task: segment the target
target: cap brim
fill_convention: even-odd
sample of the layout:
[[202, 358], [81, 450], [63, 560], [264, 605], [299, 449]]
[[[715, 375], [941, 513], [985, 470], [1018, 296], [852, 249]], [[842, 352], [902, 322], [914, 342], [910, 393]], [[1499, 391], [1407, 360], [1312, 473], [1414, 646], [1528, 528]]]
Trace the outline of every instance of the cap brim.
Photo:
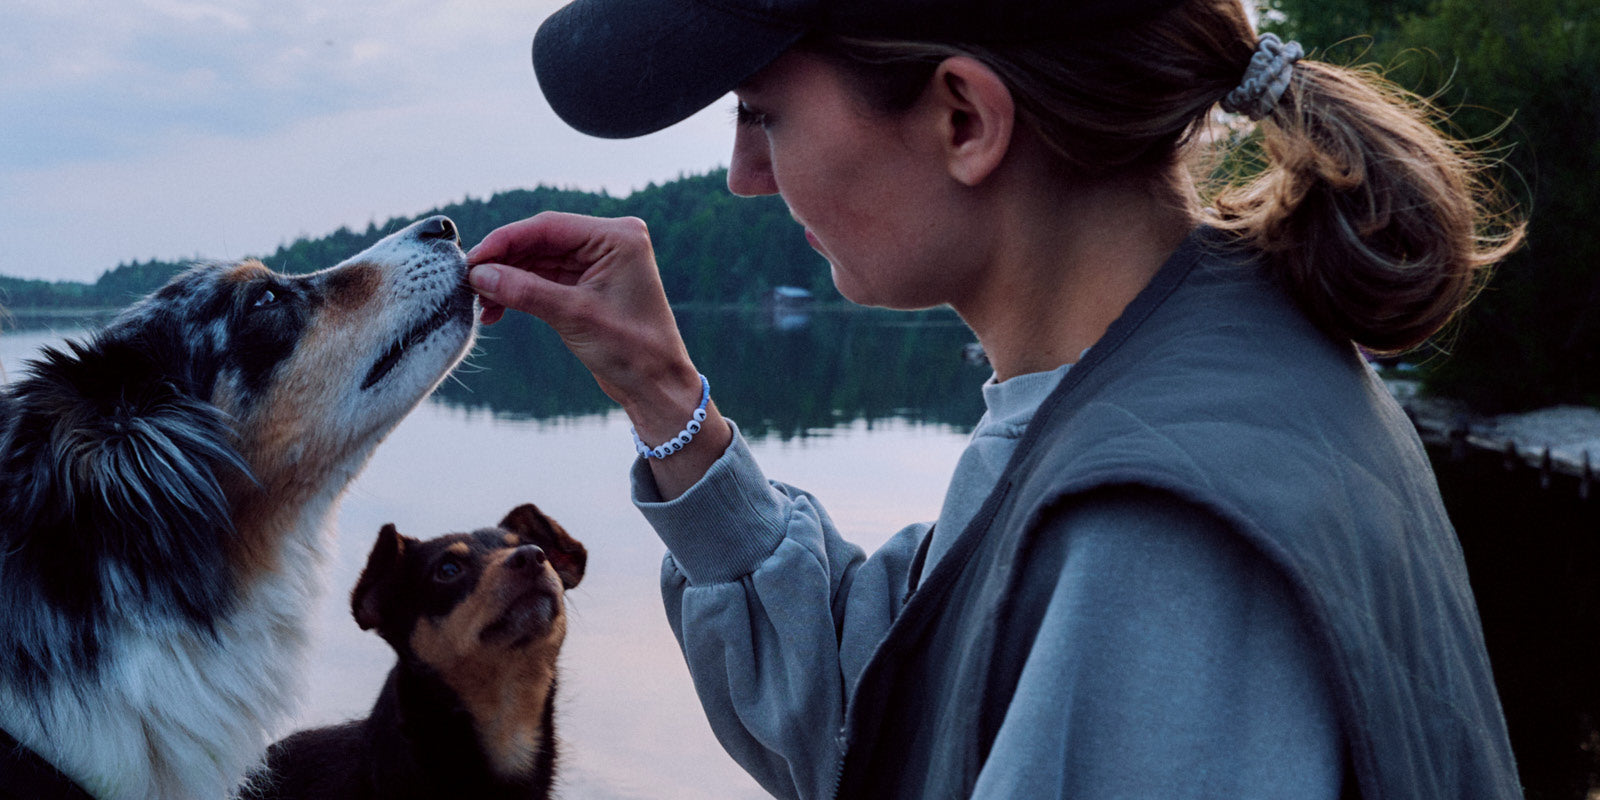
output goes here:
[[533, 62], [540, 88], [559, 117], [580, 132], [603, 138], [629, 138], [654, 132], [681, 121], [715, 101], [773, 60], [805, 32], [802, 27], [730, 13], [704, 3], [679, 0], [576, 0], [549, 17], [540, 27], [533, 41]]

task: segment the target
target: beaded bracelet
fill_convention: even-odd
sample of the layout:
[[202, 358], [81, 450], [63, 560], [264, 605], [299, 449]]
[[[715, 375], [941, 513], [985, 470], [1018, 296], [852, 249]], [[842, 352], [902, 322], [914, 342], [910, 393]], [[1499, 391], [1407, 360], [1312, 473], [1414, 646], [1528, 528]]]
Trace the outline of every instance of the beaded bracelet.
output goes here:
[[687, 446], [693, 438], [701, 429], [702, 423], [706, 420], [709, 400], [709, 381], [702, 373], [700, 377], [702, 393], [698, 408], [694, 411], [691, 419], [679, 434], [658, 447], [651, 448], [644, 444], [634, 428], [630, 428], [639, 457], [663, 459]]

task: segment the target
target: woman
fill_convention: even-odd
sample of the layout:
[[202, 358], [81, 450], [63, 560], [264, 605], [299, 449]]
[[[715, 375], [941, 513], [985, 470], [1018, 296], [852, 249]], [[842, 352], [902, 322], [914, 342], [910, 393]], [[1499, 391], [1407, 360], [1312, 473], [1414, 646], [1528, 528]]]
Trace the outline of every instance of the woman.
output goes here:
[[[727, 750], [773, 794], [785, 797], [1515, 797], [1517, 780], [1461, 556], [1418, 440], [1351, 343], [1389, 351], [1415, 346], [1445, 323], [1518, 234], [1487, 240], [1484, 202], [1467, 155], [1381, 80], [1303, 58], [1298, 46], [1255, 34], [1237, 0], [1048, 3], [1019, 0], [791, 0], [579, 0], [546, 21], [534, 43], [535, 69], [553, 108], [580, 131], [620, 138], [666, 127], [733, 89], [739, 118], [728, 182], [737, 195], [781, 194], [848, 299], [898, 309], [950, 304], [978, 336], [994, 368], [985, 413], [958, 465], [937, 524], [908, 526], [870, 557], [841, 539], [813, 497], [763, 476], [733, 424], [720, 416], [676, 331], [641, 222], [547, 214], [494, 231], [470, 255], [489, 322], [511, 306], [548, 320], [636, 426], [635, 501], [670, 549], [662, 572], [666, 606], [712, 726]], [[1202, 208], [1189, 171], [1218, 106], [1258, 121], [1270, 167]]]

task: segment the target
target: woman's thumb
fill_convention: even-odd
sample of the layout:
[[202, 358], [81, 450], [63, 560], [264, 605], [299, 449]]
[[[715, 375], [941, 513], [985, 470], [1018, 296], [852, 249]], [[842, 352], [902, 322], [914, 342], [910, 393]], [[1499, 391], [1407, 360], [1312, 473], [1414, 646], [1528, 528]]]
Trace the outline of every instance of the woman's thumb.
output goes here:
[[498, 292], [502, 282], [503, 268], [493, 264], [483, 264], [470, 268], [468, 276], [469, 282], [474, 290], [484, 298], [500, 302]]
[[566, 288], [525, 271], [496, 264], [480, 264], [471, 268], [468, 278], [473, 289], [486, 300], [542, 318], [553, 310], [551, 292]]

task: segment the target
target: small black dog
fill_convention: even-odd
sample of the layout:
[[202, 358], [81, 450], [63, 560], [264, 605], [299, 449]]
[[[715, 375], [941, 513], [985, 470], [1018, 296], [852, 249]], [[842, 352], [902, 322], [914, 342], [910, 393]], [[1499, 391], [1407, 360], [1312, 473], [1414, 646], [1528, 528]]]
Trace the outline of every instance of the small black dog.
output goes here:
[[581, 581], [588, 558], [584, 547], [530, 503], [514, 508], [497, 527], [421, 541], [400, 535], [392, 524], [384, 526], [352, 594], [352, 611], [362, 629], [376, 629], [399, 655], [368, 719], [298, 732], [273, 745], [246, 795], [265, 798], [548, 798], [557, 754], [553, 723], [557, 656], [566, 632], [563, 592]]

